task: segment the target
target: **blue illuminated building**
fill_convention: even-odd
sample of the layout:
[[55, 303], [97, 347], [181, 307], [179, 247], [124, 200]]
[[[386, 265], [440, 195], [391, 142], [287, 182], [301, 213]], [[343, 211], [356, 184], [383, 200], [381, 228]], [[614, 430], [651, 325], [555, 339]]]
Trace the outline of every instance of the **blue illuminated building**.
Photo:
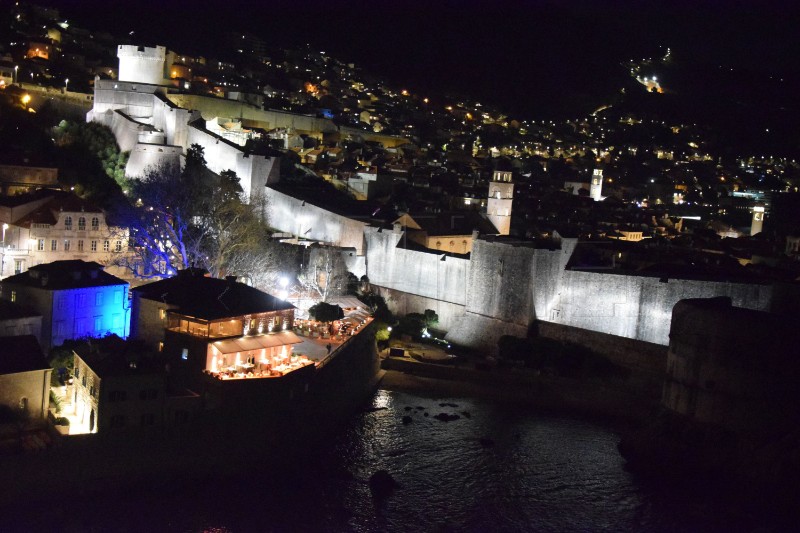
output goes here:
[[24, 304], [42, 315], [42, 347], [46, 349], [63, 344], [65, 340], [93, 337], [102, 337], [113, 334], [123, 338], [128, 337], [130, 317], [127, 282], [103, 271], [103, 266], [97, 263], [78, 260], [65, 260], [34, 266], [25, 272], [7, 278], [0, 283], [2, 290], [2, 299]]

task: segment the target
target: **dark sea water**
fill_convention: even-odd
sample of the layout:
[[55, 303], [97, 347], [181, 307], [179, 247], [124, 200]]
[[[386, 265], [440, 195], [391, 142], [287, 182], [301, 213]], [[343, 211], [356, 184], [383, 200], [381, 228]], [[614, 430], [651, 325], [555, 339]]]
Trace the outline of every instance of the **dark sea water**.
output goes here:
[[[613, 428], [586, 421], [545, 415], [483, 400], [456, 398], [428, 398], [405, 393], [377, 391], [370, 408], [353, 416], [341, 432], [315, 445], [310, 453], [288, 448], [272, 457], [262, 457], [253, 442], [253, 464], [275, 464], [275, 469], [233, 472], [225, 478], [155, 480], [152, 486], [128, 488], [119, 493], [82, 498], [65, 495], [52, 505], [14, 518], [12, 530], [41, 531], [165, 531], [194, 532], [309, 531], [422, 531], [771, 531], [770, 518], [734, 505], [695, 479], [676, 487], [648, 481], [628, 472], [616, 448], [618, 436]], [[377, 469], [389, 470], [400, 486], [390, 497], [380, 501], [373, 499], [367, 480]], [[432, 418], [439, 413], [458, 414], [460, 419], [446, 422]], [[410, 416], [413, 422], [403, 425], [402, 416]]]

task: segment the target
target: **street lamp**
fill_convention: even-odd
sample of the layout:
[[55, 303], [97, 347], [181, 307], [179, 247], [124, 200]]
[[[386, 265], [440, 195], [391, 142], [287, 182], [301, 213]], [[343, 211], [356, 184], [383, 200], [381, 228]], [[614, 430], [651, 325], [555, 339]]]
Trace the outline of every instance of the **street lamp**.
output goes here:
[[14, 82], [15, 84], [18, 83], [18, 72], [19, 66], [17, 65], [15, 65], [14, 70]]
[[68, 89], [69, 78], [66, 78], [65, 81], [65, 93]]

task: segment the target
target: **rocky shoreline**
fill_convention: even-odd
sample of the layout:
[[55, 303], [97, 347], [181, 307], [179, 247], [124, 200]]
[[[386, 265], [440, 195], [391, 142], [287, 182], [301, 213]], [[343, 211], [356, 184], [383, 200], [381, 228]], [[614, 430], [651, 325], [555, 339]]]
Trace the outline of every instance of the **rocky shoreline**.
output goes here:
[[416, 393], [423, 396], [440, 397], [471, 397], [536, 409], [540, 412], [597, 419], [625, 426], [638, 426], [650, 420], [657, 408], [657, 398], [610, 385], [601, 381], [577, 380], [547, 376], [531, 377], [512, 373], [476, 371], [468, 368], [442, 367], [438, 365], [392, 361], [385, 359], [382, 366], [385, 371], [380, 387], [387, 390]]

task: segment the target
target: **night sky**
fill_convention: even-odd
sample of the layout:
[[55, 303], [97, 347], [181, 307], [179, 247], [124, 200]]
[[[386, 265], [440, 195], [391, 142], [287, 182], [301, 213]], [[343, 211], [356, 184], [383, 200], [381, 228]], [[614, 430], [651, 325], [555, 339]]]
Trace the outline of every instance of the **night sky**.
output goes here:
[[783, 2], [681, 1], [565, 1], [477, 0], [344, 2], [313, 0], [301, 2], [252, 2], [241, 0], [206, 2], [140, 0], [135, 4], [143, 8], [121, 11], [118, 2], [56, 0], [48, 3], [91, 28], [104, 28], [118, 35], [134, 30], [149, 44], [165, 44], [189, 53], [204, 52], [209, 55], [222, 31], [244, 29], [277, 46], [310, 44], [409, 89], [433, 97], [448, 92], [471, 95], [525, 118], [561, 118], [585, 114], [590, 103], [618, 90], [625, 71], [620, 64], [625, 59], [657, 56], [670, 46], [676, 59], [709, 68], [721, 65], [758, 76], [779, 73], [794, 81], [800, 69], [796, 28], [800, 26], [800, 7], [787, 8]]

